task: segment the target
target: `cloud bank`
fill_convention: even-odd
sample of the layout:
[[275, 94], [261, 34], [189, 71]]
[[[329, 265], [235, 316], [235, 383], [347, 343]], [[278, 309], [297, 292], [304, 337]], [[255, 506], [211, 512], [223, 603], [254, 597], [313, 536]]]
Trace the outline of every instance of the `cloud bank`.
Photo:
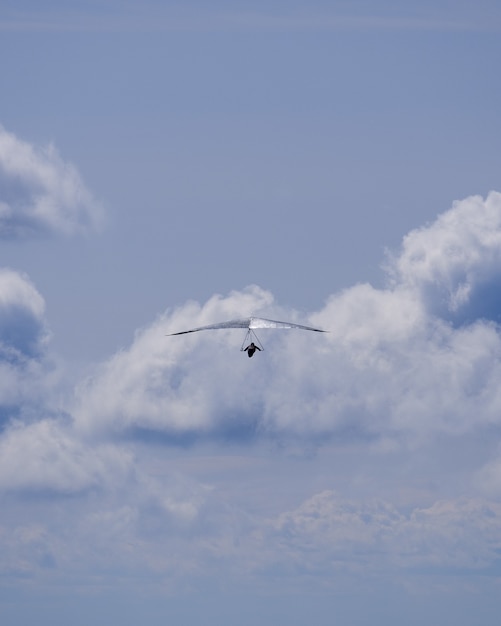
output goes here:
[[276, 305], [271, 294], [255, 286], [223, 297], [215, 296], [202, 306], [192, 303], [161, 316], [150, 327], [140, 330], [131, 346], [110, 359], [80, 390], [80, 399], [73, 413], [80, 428], [123, 433], [132, 428], [199, 436], [241, 435], [249, 437], [297, 437], [316, 439], [339, 436], [349, 431], [351, 436], [415, 444], [438, 433], [461, 434], [500, 423], [501, 391], [498, 384], [501, 374], [501, 342], [496, 321], [501, 311], [494, 292], [501, 276], [501, 194], [491, 193], [485, 200], [474, 196], [456, 204], [430, 225], [407, 234], [400, 251], [387, 259], [388, 287], [382, 290], [363, 283], [330, 297], [324, 307], [301, 321], [328, 329], [329, 333], [319, 336], [300, 331], [262, 331], [265, 351], [251, 361], [240, 358], [238, 331], [208, 331], [189, 336], [164, 337], [169, 332], [253, 313], [279, 319], [297, 319], [297, 314]]
[[[497, 289], [501, 276], [501, 194], [493, 191], [484, 199], [476, 196], [457, 202], [433, 222], [406, 235], [399, 250], [386, 256], [384, 289], [361, 283], [331, 296], [321, 309], [304, 316], [276, 303], [271, 293], [256, 286], [165, 311], [149, 326], [137, 331], [130, 345], [94, 369], [62, 406], [55, 403], [46, 368], [38, 372], [38, 402], [25, 392], [32, 375], [26, 368], [47, 360], [43, 299], [26, 277], [6, 269], [0, 276], [0, 331], [5, 348], [2, 365], [16, 381], [0, 389], [2, 403], [9, 408], [0, 437], [0, 495], [20, 512], [30, 507], [29, 493], [42, 494], [48, 504], [65, 498], [64, 515], [56, 521], [48, 515], [38, 524], [27, 524], [14, 514], [0, 529], [0, 551], [6, 555], [4, 570], [32, 577], [80, 578], [97, 569], [155, 578], [172, 590], [205, 577], [228, 581], [276, 582], [285, 587], [319, 579], [328, 586], [350, 579], [356, 589], [360, 580], [405, 580], [428, 573], [434, 580], [463, 575], [473, 588], [480, 588], [487, 578], [496, 581], [501, 543], [501, 451], [497, 443], [501, 430], [501, 343]], [[300, 331], [261, 331], [265, 350], [249, 360], [239, 350], [243, 338], [238, 331], [209, 331], [167, 338], [166, 333], [251, 314], [309, 324], [329, 330], [325, 335]], [[39, 412], [21, 410], [27, 404]]]
[[20, 139], [0, 126], [0, 237], [6, 239], [22, 239], [52, 233], [70, 235], [96, 229], [100, 225], [103, 216], [102, 209], [85, 185], [75, 167], [61, 158], [53, 144], [41, 149]]

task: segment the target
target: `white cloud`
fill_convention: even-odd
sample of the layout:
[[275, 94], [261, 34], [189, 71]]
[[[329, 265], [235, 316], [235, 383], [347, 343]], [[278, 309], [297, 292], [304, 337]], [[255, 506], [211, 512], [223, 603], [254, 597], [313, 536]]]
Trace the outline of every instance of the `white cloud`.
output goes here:
[[476, 196], [459, 202], [430, 225], [406, 236], [401, 253], [391, 260], [391, 284], [384, 290], [361, 284], [332, 296], [323, 309], [305, 320], [329, 330], [329, 334], [319, 335], [302, 331], [262, 331], [266, 350], [249, 360], [237, 352], [242, 336], [236, 331], [208, 331], [185, 336], [165, 337], [165, 333], [257, 312], [268, 317], [297, 319], [297, 313], [277, 308], [270, 294], [258, 288], [212, 298], [203, 307], [191, 302], [139, 332], [130, 348], [112, 357], [82, 388], [76, 414], [79, 428], [118, 431], [140, 429], [205, 436], [233, 436], [239, 424], [241, 435], [316, 438], [351, 432], [352, 437], [371, 437], [417, 444], [438, 433], [461, 434], [501, 422], [501, 337], [494, 319], [501, 308], [491, 301], [487, 311], [490, 319], [449, 319], [451, 314], [482, 307], [484, 288], [501, 279], [501, 194], [491, 193], [484, 201]]
[[0, 268], [0, 361], [8, 355], [15, 355], [31, 357], [40, 354], [48, 338], [48, 333], [44, 315], [45, 311], [45, 302], [27, 276], [10, 269]]
[[204, 433], [211, 435], [218, 428], [230, 427], [229, 420], [238, 429], [238, 422], [253, 414], [260, 403], [255, 384], [265, 374], [250, 370], [238, 351], [242, 339], [241, 335], [224, 332], [215, 336], [202, 336], [185, 340], [178, 337], [165, 337], [168, 332], [203, 324], [220, 317], [224, 319], [238, 317], [244, 311], [257, 311], [272, 304], [272, 295], [254, 286], [243, 292], [233, 292], [227, 299], [216, 295], [202, 307], [192, 302], [172, 313], [163, 315], [151, 326], [138, 332], [131, 347], [115, 355], [96, 372], [95, 376], [82, 385], [78, 393], [80, 401], [75, 410], [78, 426], [85, 430], [110, 430], [118, 432], [135, 428], [168, 432], [173, 434]]
[[[391, 260], [388, 268], [394, 284], [418, 291], [423, 304], [430, 307], [431, 312], [445, 315], [458, 314], [475, 299], [485, 299], [486, 291], [499, 286], [501, 278], [501, 193], [491, 192], [485, 200], [476, 195], [454, 204], [453, 208], [439, 216], [434, 223], [413, 231], [404, 238], [401, 253]], [[484, 315], [489, 315], [488, 306], [493, 300], [486, 299]], [[498, 316], [500, 301], [496, 299], [497, 311]]]
[[62, 160], [54, 146], [50, 145], [44, 148], [39, 148], [19, 139], [0, 126], [0, 238], [23, 238], [46, 233], [57, 233], [69, 235], [98, 227], [102, 220], [102, 210], [85, 185], [75, 167], [69, 163]]
[[12, 270], [0, 268], [0, 426], [14, 416], [18, 416], [22, 413], [35, 412], [40, 417], [46, 409], [47, 400], [51, 393], [57, 378], [57, 370], [48, 357], [48, 343], [50, 336], [45, 316], [45, 302], [28, 277]]
[[65, 494], [73, 494], [93, 488], [101, 488], [108, 484], [114, 484], [129, 471], [131, 457], [126, 451], [107, 445], [87, 445], [76, 437], [69, 426], [56, 419], [43, 419], [31, 424], [15, 422], [8, 427], [0, 440], [0, 489], [14, 490], [47, 491]]

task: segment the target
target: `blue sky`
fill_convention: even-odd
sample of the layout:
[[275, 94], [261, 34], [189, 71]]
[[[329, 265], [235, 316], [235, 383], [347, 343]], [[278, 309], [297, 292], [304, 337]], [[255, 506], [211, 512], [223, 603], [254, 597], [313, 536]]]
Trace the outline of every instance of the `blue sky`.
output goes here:
[[[498, 624], [501, 532], [500, 372], [501, 186], [499, 69], [501, 12], [498, 2], [377, 2], [183, 2], [43, 2], [4, 2], [0, 11], [0, 427], [0, 610], [7, 624], [134, 624], [138, 622], [193, 624], [415, 624], [444, 622]], [[321, 326], [328, 334], [262, 331], [265, 350], [250, 360], [240, 353], [241, 331], [222, 331], [167, 338], [166, 333], [252, 314]]]

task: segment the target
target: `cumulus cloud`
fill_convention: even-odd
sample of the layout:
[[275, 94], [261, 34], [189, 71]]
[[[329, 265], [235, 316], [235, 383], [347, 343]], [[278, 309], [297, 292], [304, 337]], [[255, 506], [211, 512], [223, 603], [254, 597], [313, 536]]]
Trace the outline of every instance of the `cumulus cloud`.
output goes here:
[[13, 417], [32, 412], [40, 417], [45, 411], [44, 405], [52, 391], [56, 370], [48, 357], [48, 344], [50, 335], [45, 317], [45, 301], [26, 275], [6, 268], [0, 270], [0, 428]]
[[102, 210], [85, 185], [75, 167], [61, 158], [53, 145], [41, 148], [32, 145], [20, 139], [0, 126], [0, 237], [7, 239], [19, 239], [49, 233], [69, 235], [94, 229], [102, 222]]
[[501, 320], [501, 299], [498, 293], [501, 280], [501, 193], [491, 192], [485, 200], [479, 196], [473, 196], [457, 203], [448, 211], [439, 216], [434, 223], [412, 231], [404, 238], [401, 253], [389, 259], [388, 268], [394, 286], [407, 287], [418, 292], [421, 302], [433, 313], [449, 319], [462, 321], [480, 317]]
[[45, 303], [43, 298], [31, 282], [27, 276], [16, 271], [0, 267], [0, 360], [9, 360], [9, 357], [24, 357], [33, 358], [41, 354], [48, 338], [48, 332], [45, 317]]
[[165, 335], [169, 332], [194, 325], [202, 325], [214, 319], [234, 318], [249, 310], [258, 311], [272, 306], [273, 298], [269, 293], [254, 286], [242, 292], [234, 292], [228, 297], [214, 296], [204, 306], [191, 302], [175, 311], [161, 316], [149, 327], [138, 331], [131, 347], [118, 353], [98, 369], [93, 377], [82, 384], [78, 391], [79, 402], [74, 409], [78, 426], [84, 430], [99, 430], [117, 432], [136, 430], [162, 431], [174, 435], [205, 433], [209, 436], [220, 429], [237, 432], [251, 427], [261, 403], [260, 394], [254, 393], [264, 382], [265, 371], [246, 369], [238, 351], [242, 339], [239, 335], [223, 332], [218, 336], [204, 336], [184, 341]]
[[64, 494], [72, 494], [94, 488], [102, 488], [108, 484], [117, 482], [117, 476], [122, 479], [129, 469], [130, 456], [126, 451], [104, 445], [87, 445], [74, 436], [70, 426], [60, 420], [45, 418], [31, 424], [13, 422], [6, 430], [0, 440], [0, 489], [14, 490], [45, 491]]
[[209, 436], [234, 435], [238, 427], [241, 435], [251, 438], [258, 436], [297, 437], [319, 439], [347, 434], [356, 437], [404, 441], [411, 446], [439, 433], [461, 435], [481, 427], [498, 426], [501, 420], [501, 337], [495, 320], [498, 310], [491, 306], [485, 309], [486, 316], [459, 319], [461, 311], [483, 308], [483, 293], [501, 278], [501, 194], [491, 193], [485, 200], [475, 197], [459, 202], [430, 225], [409, 234], [403, 241], [402, 250], [391, 258], [388, 267], [389, 286], [381, 290], [363, 283], [332, 296], [321, 310], [301, 320], [330, 330], [324, 336], [300, 331], [262, 331], [266, 349], [251, 360], [242, 358], [237, 349], [242, 338], [237, 331], [208, 331], [180, 337], [164, 337], [166, 333], [254, 313], [269, 317], [297, 320], [297, 313], [276, 306], [271, 294], [257, 287], [212, 298], [203, 306], [191, 302], [160, 317], [151, 327], [139, 331], [131, 347], [114, 356], [82, 387], [75, 413], [79, 427], [124, 432], [131, 428]]

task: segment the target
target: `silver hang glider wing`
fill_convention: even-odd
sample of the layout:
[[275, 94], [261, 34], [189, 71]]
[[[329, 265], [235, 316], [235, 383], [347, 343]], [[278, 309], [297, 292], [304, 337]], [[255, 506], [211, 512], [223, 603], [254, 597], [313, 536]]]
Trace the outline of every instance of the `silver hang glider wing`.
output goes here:
[[171, 336], [185, 334], [196, 332], [203, 330], [223, 329], [234, 328], [241, 328], [249, 330], [260, 329], [299, 329], [317, 332], [328, 332], [321, 329], [298, 324], [255, 317], [249, 317], [241, 319], [234, 320], [208, 325], [174, 333], [171, 333], [167, 336]]

